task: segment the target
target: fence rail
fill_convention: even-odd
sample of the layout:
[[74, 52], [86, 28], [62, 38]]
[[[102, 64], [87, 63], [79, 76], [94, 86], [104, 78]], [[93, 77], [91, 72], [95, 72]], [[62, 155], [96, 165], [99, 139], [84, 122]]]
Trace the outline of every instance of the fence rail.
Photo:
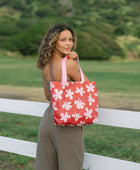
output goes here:
[[[121, 127], [135, 129], [140, 129], [140, 112], [131, 111], [127, 111], [110, 109], [99, 108], [99, 120], [96, 124], [106, 125], [111, 126]], [[84, 163], [83, 168], [86, 169], [90, 168], [89, 170], [120, 170], [125, 170], [123, 169], [132, 170], [140, 170], [140, 164], [138, 163], [112, 158], [97, 155], [93, 154], [85, 153], [84, 156]], [[21, 114], [31, 116], [35, 116], [42, 117], [49, 104], [44, 102], [37, 102], [29, 101], [17, 100], [0, 98], [0, 112], [4, 112], [17, 114]], [[30, 157], [35, 158], [36, 152], [36, 143], [17, 139], [1, 136], [0, 137], [0, 150]]]

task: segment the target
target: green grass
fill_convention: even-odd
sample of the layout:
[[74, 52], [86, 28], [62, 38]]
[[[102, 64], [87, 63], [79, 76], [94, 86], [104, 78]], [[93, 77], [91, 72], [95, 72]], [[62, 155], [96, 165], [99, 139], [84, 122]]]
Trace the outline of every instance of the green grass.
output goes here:
[[36, 136], [37, 137], [38, 128], [41, 118], [37, 118], [33, 116], [19, 115], [16, 114], [0, 113], [0, 135], [4, 136], [5, 134], [8, 137], [15, 137], [19, 139], [28, 140], [35, 142], [37, 142]]
[[139, 130], [128, 129], [116, 127], [103, 126], [99, 125], [90, 125], [92, 126], [84, 127], [85, 131], [85, 148], [87, 152], [93, 153], [106, 156], [129, 160], [136, 162], [140, 162], [140, 146], [139, 142], [140, 136]]
[[[80, 63], [81, 67], [90, 80], [95, 80], [99, 91], [110, 92], [134, 93], [139, 94], [140, 94], [139, 88], [140, 80], [140, 61], [130, 62], [121, 62], [113, 63], [106, 61], [98, 62], [100, 61], [80, 61]], [[17, 86], [38, 87], [42, 87], [42, 82], [41, 71], [37, 69], [36, 68], [36, 60], [34, 59], [20, 58], [13, 58], [11, 59], [4, 56], [0, 55], [0, 61], [1, 65], [0, 70], [0, 84], [3, 85], [7, 84]]]
[[1, 62], [0, 73], [1, 73], [0, 75], [1, 83], [0, 81], [1, 86], [2, 84], [6, 85], [5, 84], [17, 86], [22, 86], [31, 87], [35, 86], [38, 87], [42, 86], [41, 77], [42, 79], [40, 70], [36, 69], [36, 62], [35, 60], [30, 58], [31, 59], [23, 58], [14, 58], [10, 59], [6, 57], [2, 56], [0, 56], [0, 64]]
[[95, 80], [97, 85], [98, 89], [105, 92], [120, 92], [131, 93], [135, 92], [140, 94], [138, 91], [139, 90], [140, 78], [139, 73], [140, 75], [140, 63], [139, 61], [133, 62], [121, 62], [113, 63], [106, 61], [101, 62], [95, 61], [81, 61], [81, 66], [86, 72], [90, 80]]
[[[138, 130], [124, 128], [104, 126], [102, 125], [92, 125], [84, 127], [85, 139], [85, 152], [87, 152], [102, 155], [121, 159], [128, 160], [140, 163], [140, 134]], [[81, 66], [86, 74], [90, 80], [95, 80], [98, 88], [98, 92], [105, 92], [109, 94], [113, 93], [115, 94], [119, 93], [124, 94], [125, 92], [132, 101], [135, 96], [135, 100], [139, 101], [140, 92], [139, 88], [140, 80], [139, 76], [140, 70], [140, 62], [120, 62], [114, 63], [108, 62], [86, 61], [80, 61]], [[41, 72], [36, 69], [36, 63], [35, 59], [29, 58], [10, 58], [4, 55], [0, 55], [0, 85], [9, 85], [12, 91], [12, 86], [23, 87], [42, 87]], [[38, 129], [41, 118], [30, 116], [20, 115], [0, 112], [0, 135], [30, 141], [37, 142], [37, 137]], [[34, 159], [10, 153], [0, 152], [0, 169], [18, 169], [16, 170], [27, 169], [28, 170], [33, 169], [35, 160]]]

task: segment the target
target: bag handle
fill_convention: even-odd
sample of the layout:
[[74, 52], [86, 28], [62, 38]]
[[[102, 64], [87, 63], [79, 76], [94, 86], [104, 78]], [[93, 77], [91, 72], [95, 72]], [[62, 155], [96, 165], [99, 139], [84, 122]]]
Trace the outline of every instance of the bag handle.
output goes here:
[[[62, 76], [61, 80], [62, 82], [66, 82], [67, 80], [67, 75], [66, 66], [66, 62], [67, 58], [69, 58], [68, 54], [67, 56], [62, 59]], [[79, 64], [81, 79], [81, 81], [84, 82], [85, 81], [83, 73], [81, 69], [80, 64]], [[77, 56], [78, 64], [79, 62], [79, 57]]]

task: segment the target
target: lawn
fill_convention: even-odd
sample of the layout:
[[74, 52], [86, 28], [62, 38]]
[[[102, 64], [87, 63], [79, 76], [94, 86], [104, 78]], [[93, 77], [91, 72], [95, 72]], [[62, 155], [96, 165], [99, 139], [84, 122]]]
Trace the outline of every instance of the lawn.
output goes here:
[[[99, 98], [99, 108], [110, 108], [126, 110], [133, 110], [140, 111], [140, 107], [139, 103], [140, 99], [140, 91], [139, 87], [140, 81], [140, 61], [122, 62], [116, 62], [116, 63], [105, 61], [100, 62], [98, 61], [80, 61], [81, 67], [90, 80], [94, 80], [96, 81]], [[39, 101], [46, 101], [44, 94], [41, 77], [41, 71], [36, 69], [36, 60], [29, 58], [10, 58], [0, 54], [0, 97], [6, 98]], [[92, 125], [84, 127], [85, 138], [85, 152], [87, 152], [106, 156], [128, 160], [140, 163], [140, 134], [138, 130], [124, 128], [104, 126], [100, 125]], [[41, 118], [29, 116], [20, 115], [5, 113], [0, 112], [0, 135], [20, 139], [37, 142], [37, 136], [38, 128]], [[27, 157], [21, 156], [15, 154], [0, 152], [0, 169], [17, 169], [21, 170], [27, 169], [28, 170], [33, 169], [35, 160]]]

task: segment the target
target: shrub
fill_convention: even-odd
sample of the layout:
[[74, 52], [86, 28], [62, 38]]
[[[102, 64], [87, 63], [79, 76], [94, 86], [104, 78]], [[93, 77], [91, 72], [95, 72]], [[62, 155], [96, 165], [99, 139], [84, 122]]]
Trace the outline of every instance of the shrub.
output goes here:
[[77, 32], [78, 42], [78, 46], [77, 51], [81, 59], [95, 59], [99, 60], [108, 59], [109, 57], [109, 56], [106, 52], [100, 45], [101, 44], [97, 42], [99, 41], [97, 40], [88, 33], [82, 31], [78, 31], [80, 32]]
[[2, 46], [1, 44], [1, 48], [5, 48], [12, 51], [19, 51], [23, 54], [26, 55], [30, 55], [36, 52], [37, 52], [38, 48], [39, 44], [40, 46], [40, 40], [41, 42], [42, 35], [44, 35], [43, 29], [45, 29], [45, 28], [41, 26], [43, 25], [39, 25], [37, 26], [33, 25], [33, 26], [28, 28], [16, 35], [14, 35], [8, 38], [7, 39], [3, 44]]
[[139, 39], [140, 37], [140, 25], [137, 25], [135, 29], [134, 35], [138, 37]]
[[113, 33], [116, 35], [124, 35], [125, 34], [125, 30], [124, 26], [120, 26], [116, 28], [115, 28]]
[[19, 30], [16, 25], [10, 22], [0, 22], [0, 26], [1, 24], [0, 29], [0, 35], [6, 35], [6, 36], [15, 34], [19, 32]]
[[[99, 59], [108, 59], [113, 55], [117, 55], [122, 57], [124, 56], [122, 48], [115, 42], [114, 38], [108, 35], [108, 34], [103, 32], [102, 27], [101, 30], [99, 25], [96, 29], [96, 27], [87, 26], [86, 28], [83, 28], [83, 32], [81, 33], [79, 43], [82, 44], [80, 43], [85, 43], [86, 48], [88, 49], [88, 54], [91, 50], [92, 51], [90, 55], [90, 56], [94, 54], [94, 58]], [[88, 33], [85, 34], [85, 31], [86, 33], [88, 29]], [[108, 31], [110, 31], [110, 35], [111, 35], [111, 30]], [[81, 41], [81, 39], [83, 39], [82, 42]], [[82, 46], [81, 50], [83, 48]], [[78, 33], [79, 35], [79, 30]], [[98, 52], [99, 54], [96, 53]], [[92, 48], [91, 46], [92, 44]]]

